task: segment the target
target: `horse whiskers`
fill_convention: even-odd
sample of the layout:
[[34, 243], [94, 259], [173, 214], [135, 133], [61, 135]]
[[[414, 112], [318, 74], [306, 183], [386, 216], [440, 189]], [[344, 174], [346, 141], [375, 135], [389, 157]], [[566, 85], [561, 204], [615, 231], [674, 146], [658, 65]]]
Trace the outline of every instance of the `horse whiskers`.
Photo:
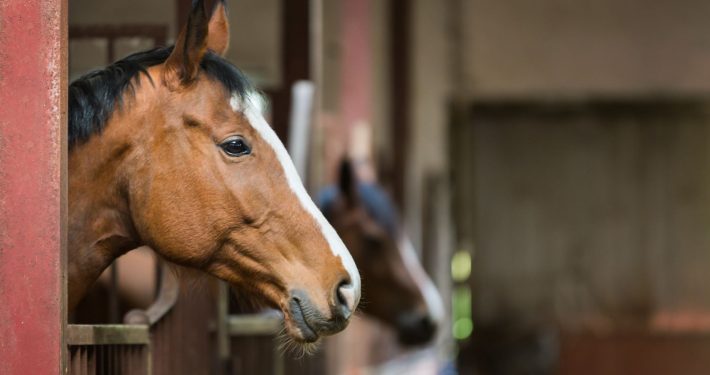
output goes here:
[[362, 309], [370, 304], [370, 301], [363, 295], [360, 299], [358, 306], [354, 312], [352, 313], [357, 314], [362, 311]]
[[306, 356], [310, 356], [316, 353], [319, 348], [320, 341], [309, 343], [301, 343], [294, 340], [287, 334], [285, 326], [282, 325], [281, 331], [277, 334], [275, 339], [277, 343], [280, 354], [284, 355], [288, 354], [292, 356], [296, 359], [301, 359]]

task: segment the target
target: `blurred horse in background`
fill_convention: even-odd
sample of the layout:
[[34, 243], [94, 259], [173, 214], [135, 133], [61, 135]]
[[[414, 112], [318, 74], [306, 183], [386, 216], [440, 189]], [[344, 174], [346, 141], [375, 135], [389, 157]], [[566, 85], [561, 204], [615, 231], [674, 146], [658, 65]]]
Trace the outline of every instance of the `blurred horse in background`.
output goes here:
[[339, 166], [338, 185], [323, 188], [316, 200], [324, 214], [343, 240], [350, 251], [362, 276], [363, 296], [362, 311], [395, 328], [401, 345], [409, 346], [425, 344], [433, 339], [444, 317], [444, 307], [440, 294], [422, 267], [412, 244], [403, 232], [393, 203], [384, 191], [377, 184], [359, 182], [351, 161], [344, 159]]

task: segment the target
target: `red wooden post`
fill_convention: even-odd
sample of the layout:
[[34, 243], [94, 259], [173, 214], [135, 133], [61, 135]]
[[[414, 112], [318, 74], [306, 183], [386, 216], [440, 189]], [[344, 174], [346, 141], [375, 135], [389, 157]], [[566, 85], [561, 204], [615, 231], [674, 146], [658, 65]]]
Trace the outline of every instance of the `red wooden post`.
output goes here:
[[2, 0], [0, 7], [0, 374], [56, 374], [62, 372], [64, 346], [62, 334], [66, 319], [64, 307], [65, 285], [63, 266], [65, 257], [64, 244], [65, 186], [66, 100], [66, 56], [67, 0]]
[[371, 126], [372, 114], [371, 104], [372, 98], [372, 73], [371, 64], [372, 60], [370, 24], [371, 12], [371, 5], [370, 0], [344, 0], [342, 4], [342, 44], [341, 93], [341, 101], [342, 115], [345, 125], [351, 129], [357, 122], [365, 122]]

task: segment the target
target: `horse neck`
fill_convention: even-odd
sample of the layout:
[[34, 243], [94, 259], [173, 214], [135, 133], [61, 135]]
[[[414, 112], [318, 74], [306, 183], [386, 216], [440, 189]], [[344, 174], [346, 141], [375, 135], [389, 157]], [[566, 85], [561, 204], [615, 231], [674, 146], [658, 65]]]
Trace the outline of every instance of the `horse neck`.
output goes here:
[[[106, 128], [103, 134], [95, 135], [84, 143], [73, 147], [69, 156], [69, 219], [68, 242], [68, 282], [69, 304], [70, 310], [81, 300], [88, 289], [115, 258], [141, 245], [132, 224], [123, 182], [127, 160], [132, 145]], [[124, 125], [115, 123], [116, 127]]]

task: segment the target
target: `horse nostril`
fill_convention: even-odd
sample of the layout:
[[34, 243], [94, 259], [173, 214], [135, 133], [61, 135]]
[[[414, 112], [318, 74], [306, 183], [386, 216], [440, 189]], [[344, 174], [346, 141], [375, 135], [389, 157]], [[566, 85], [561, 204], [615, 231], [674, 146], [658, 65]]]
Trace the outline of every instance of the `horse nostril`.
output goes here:
[[336, 289], [337, 308], [343, 318], [347, 320], [351, 315], [355, 307], [355, 288], [351, 283], [349, 279], [343, 279], [338, 285]]

